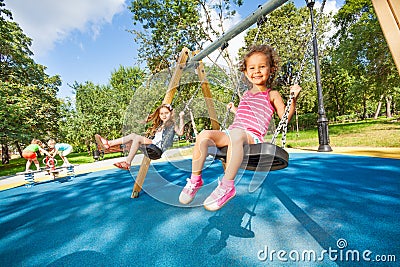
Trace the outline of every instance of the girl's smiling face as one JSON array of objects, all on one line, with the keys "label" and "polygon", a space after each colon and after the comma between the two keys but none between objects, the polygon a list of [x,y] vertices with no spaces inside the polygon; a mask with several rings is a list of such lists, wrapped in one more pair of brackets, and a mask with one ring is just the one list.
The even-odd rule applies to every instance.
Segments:
[{"label": "girl's smiling face", "polygon": [[246,61],[246,66],[245,75],[250,82],[254,85],[265,86],[270,76],[270,63],[268,58],[265,54],[260,52],[257,52],[248,57]]},{"label": "girl's smiling face", "polygon": [[161,107],[163,108],[160,108],[159,112],[159,116],[160,118],[163,122],[164,123],[168,121],[169,120],[170,120],[172,114],[170,110],[166,107]]}]

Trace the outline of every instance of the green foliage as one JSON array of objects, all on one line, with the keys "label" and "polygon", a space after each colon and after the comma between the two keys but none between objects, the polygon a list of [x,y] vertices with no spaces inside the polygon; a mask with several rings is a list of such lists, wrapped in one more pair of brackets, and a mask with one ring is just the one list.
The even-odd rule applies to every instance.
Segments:
[{"label": "green foliage", "polygon": [[129,8],[133,14],[134,23],[140,23],[145,31],[132,30],[135,36],[135,41],[139,43],[139,57],[147,61],[148,67],[152,70],[161,70],[167,68],[172,60],[182,49],[185,45],[193,49],[197,39],[202,39],[202,33],[199,32],[198,23],[200,19],[197,13],[197,1],[190,0],[176,1],[167,1],[133,0]]},{"label": "green foliage", "polygon": [[1,144],[7,144],[16,142],[28,144],[33,137],[38,138],[43,140],[56,135],[58,130],[59,108],[58,110],[59,102],[56,96],[61,81],[59,76],[50,77],[45,72],[46,68],[42,65],[35,63],[31,57],[32,53],[29,48],[31,44],[31,39],[25,35],[17,23],[13,22],[11,12],[5,8],[4,0],[0,0],[0,33],[1,38],[0,47],[0,102],[1,106],[0,117]]},{"label": "green foliage", "polygon": [[74,105],[70,100],[63,103],[61,110],[62,110],[63,117],[60,129],[65,140],[72,144],[77,150],[82,151],[87,150],[94,146],[94,135],[98,133],[108,138],[113,139],[121,136],[123,127],[125,114],[128,106],[137,88],[141,87],[144,77],[144,72],[137,67],[126,67],[120,66],[119,69],[111,73],[110,85],[96,85],[88,81],[84,83],[76,83],[72,86],[75,91],[76,97]]},{"label": "green foliage", "polygon": [[[341,77],[335,79],[335,76],[330,76],[327,82],[331,87],[341,91],[338,100],[332,97],[331,101],[337,102],[335,109],[337,115],[343,115],[349,112],[359,113],[364,118],[372,116],[374,110],[369,110],[370,103],[374,103],[375,107],[382,96],[391,96],[395,95],[400,83],[400,78],[398,74],[381,29],[372,5],[371,1],[367,0],[347,0],[340,10],[335,16],[334,22],[338,30],[332,39],[333,46],[329,57],[324,67],[324,71],[333,74],[337,74]],[[329,93],[333,93],[332,89]]]},{"label": "green foliage", "polygon": [[239,0],[230,1],[224,0],[215,2],[202,0],[172,0],[168,1],[156,0],[132,0],[129,10],[133,13],[133,20],[135,25],[139,24],[141,26],[131,31],[135,35],[135,40],[139,45],[139,57],[147,62],[148,68],[153,72],[157,72],[169,67],[174,58],[179,54],[183,47],[186,47],[193,51],[202,49],[206,42],[214,40],[224,32],[223,25],[224,21],[232,17],[235,13],[231,6],[238,5],[242,5],[243,1]]},{"label": "green foliage", "polygon": [[[314,69],[311,45],[311,28],[309,16],[309,11],[308,7],[296,8],[293,2],[289,2],[267,15],[263,23],[257,27],[249,30],[245,38],[246,46],[256,43],[259,44],[270,44],[277,52],[281,61],[281,68],[278,74],[276,88],[286,100],[288,96],[288,87],[297,81],[302,87],[302,92],[297,103],[297,109],[299,114],[308,113],[317,111],[316,101],[317,97],[314,75]],[[322,56],[325,52],[323,48],[326,47],[324,44],[326,30],[329,17],[316,11],[316,21],[318,21],[317,34],[320,49],[319,52]],[[241,55],[245,52],[243,48]]]}]

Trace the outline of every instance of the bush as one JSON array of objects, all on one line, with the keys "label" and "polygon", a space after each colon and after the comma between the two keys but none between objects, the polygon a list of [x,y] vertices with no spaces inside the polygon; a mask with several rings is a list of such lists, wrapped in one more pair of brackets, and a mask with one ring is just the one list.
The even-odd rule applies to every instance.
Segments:
[{"label": "bush", "polygon": [[360,119],[359,118],[357,114],[348,114],[350,115],[345,115],[337,116],[334,120],[334,122],[338,122],[342,123],[349,122],[356,122]]},{"label": "bush", "polygon": [[[317,126],[318,114],[310,113],[306,114],[303,114],[298,116],[298,120],[299,130],[304,130],[313,129]],[[295,131],[297,130],[296,123],[296,121],[295,114],[292,118],[292,119],[288,126],[288,130]]]}]

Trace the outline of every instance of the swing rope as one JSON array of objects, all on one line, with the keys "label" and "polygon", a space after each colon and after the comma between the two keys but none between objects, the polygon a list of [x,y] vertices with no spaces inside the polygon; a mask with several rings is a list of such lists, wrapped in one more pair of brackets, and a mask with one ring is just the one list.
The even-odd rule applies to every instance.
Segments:
[{"label": "swing rope", "polygon": [[274,144],[276,143],[276,139],[279,133],[282,131],[282,148],[285,148],[286,143],[286,139],[287,129],[289,117],[290,108],[294,98],[294,94],[292,93],[291,92],[289,100],[287,102],[286,106],[285,111],[276,129],[272,138],[271,143]]},{"label": "swing rope", "polygon": [[186,102],[185,106],[182,111],[190,110],[189,109],[189,107],[191,103],[194,99],[198,93],[204,82],[204,79],[203,81],[199,81],[199,84],[195,91],[192,95],[190,99]]},{"label": "swing rope", "polygon": [[[154,144],[141,145],[139,148],[147,157],[153,160],[157,160],[161,158],[162,154],[164,153],[159,146],[159,145],[163,143],[164,139],[164,137],[163,139]],[[197,88],[195,92],[186,104],[183,110],[181,111],[185,111],[189,109],[189,106],[192,101],[197,94],[200,88],[203,81],[201,81],[198,88]],[[180,81],[179,79],[179,83],[177,87],[178,88],[177,92],[177,96],[174,98],[170,104],[173,107],[175,99],[177,99],[180,94],[181,94],[181,90],[179,89],[181,86]],[[171,131],[165,138],[166,139],[168,139],[172,133]]]},{"label": "swing rope", "polygon": [[[243,161],[240,167],[244,169],[255,171],[266,171],[283,169],[288,166],[289,155],[284,148],[286,144],[286,138],[290,108],[294,100],[294,93],[290,93],[289,99],[288,99],[284,113],[274,133],[271,143],[265,143],[249,145],[245,145],[245,156],[246,160]],[[312,39],[316,31],[313,31],[310,38],[310,41],[307,41],[306,50],[303,58],[300,64],[300,67],[293,81],[293,84],[298,84],[307,58],[311,51],[311,47]],[[209,155],[213,155],[217,158],[223,161],[226,161],[227,151],[227,147],[218,148],[215,154],[209,152]],[[260,31],[260,27],[262,23],[264,23],[266,18],[261,18],[257,24],[258,29],[252,44],[256,44]],[[276,139],[280,132],[282,132],[282,147],[275,145]],[[228,108],[227,114],[221,126],[225,128],[228,115],[230,111]],[[236,93],[233,93],[231,102],[233,102]],[[322,13],[322,10],[326,0],[324,0],[322,4],[321,11]]]}]

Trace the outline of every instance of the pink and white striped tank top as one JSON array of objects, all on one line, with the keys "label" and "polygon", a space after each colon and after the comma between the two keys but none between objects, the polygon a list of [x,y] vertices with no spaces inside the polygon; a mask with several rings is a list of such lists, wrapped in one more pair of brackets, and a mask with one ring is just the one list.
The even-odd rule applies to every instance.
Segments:
[{"label": "pink and white striped tank top", "polygon": [[270,101],[269,93],[270,89],[266,90],[268,91],[262,92],[258,92],[254,94],[249,91],[245,92],[240,102],[233,122],[229,129],[238,128],[243,129],[252,133],[256,135],[259,139],[263,141],[263,137],[266,135],[270,121],[275,110]]}]

